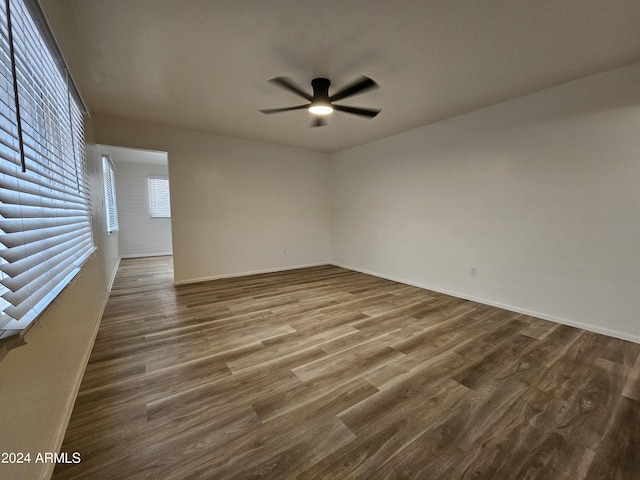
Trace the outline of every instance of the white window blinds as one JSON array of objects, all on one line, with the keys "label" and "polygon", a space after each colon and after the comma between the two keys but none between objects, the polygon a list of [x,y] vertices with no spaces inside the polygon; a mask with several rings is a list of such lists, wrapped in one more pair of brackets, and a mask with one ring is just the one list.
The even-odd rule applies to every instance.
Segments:
[{"label": "white window blinds", "polygon": [[103,154],[102,158],[103,168],[103,176],[105,196],[106,217],[107,229],[108,235],[119,231],[115,183],[115,168],[109,156]]},{"label": "white window blinds", "polygon": [[69,77],[61,67],[57,51],[52,51],[50,41],[44,37],[42,19],[33,20],[28,0],[1,0],[0,5],[0,296],[0,339],[22,332],[53,300],[78,272],[81,265],[94,250],[91,224],[88,184],[85,166],[82,110],[70,88]]},{"label": "white window blinds", "polygon": [[152,176],[148,178],[149,204],[151,217],[170,217],[170,208],[169,185],[168,178],[163,176]]}]

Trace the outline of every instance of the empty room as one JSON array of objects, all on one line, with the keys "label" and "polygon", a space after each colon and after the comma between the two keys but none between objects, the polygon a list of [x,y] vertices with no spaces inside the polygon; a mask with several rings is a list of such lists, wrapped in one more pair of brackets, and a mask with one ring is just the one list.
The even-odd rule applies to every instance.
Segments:
[{"label": "empty room", "polygon": [[0,203],[0,480],[171,479],[639,480],[640,471],[640,3],[636,0],[489,1],[239,0],[7,0],[1,4]]}]

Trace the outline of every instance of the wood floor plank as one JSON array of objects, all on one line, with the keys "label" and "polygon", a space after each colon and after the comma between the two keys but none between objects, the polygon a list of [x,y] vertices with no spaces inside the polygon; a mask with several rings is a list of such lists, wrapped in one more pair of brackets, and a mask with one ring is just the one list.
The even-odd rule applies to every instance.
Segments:
[{"label": "wood floor plank", "polygon": [[639,476],[640,468],[640,459],[637,453],[640,446],[640,430],[638,426],[640,419],[640,403],[624,396],[618,399],[615,411],[606,433],[603,438],[592,466],[587,475],[585,480],[624,479],[630,479]]},{"label": "wood floor plank", "polygon": [[634,364],[628,371],[625,381],[625,385],[622,394],[627,397],[634,400],[640,402],[640,356],[638,356]]},{"label": "wood floor plank", "polygon": [[329,265],[177,286],[172,285],[172,257],[122,260],[67,430],[62,452],[81,452],[82,463],[56,465],[53,480],[170,479],[394,479],[593,480],[598,479],[639,480],[640,464],[640,345]]}]

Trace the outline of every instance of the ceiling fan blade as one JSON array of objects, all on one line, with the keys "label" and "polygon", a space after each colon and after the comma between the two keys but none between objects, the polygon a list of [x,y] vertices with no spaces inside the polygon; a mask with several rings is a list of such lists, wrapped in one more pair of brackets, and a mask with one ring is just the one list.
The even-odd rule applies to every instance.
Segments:
[{"label": "ceiling fan blade", "polygon": [[379,109],[368,109],[338,105],[333,105],[334,110],[366,117],[371,118],[375,117],[381,110]]},{"label": "ceiling fan blade", "polygon": [[335,101],[373,89],[378,88],[377,83],[371,79],[365,76],[361,76],[361,77],[351,84],[345,87],[330,97],[331,102]]},{"label": "ceiling fan blade", "polygon": [[285,77],[276,77],[268,81],[284,89],[294,93],[309,101],[312,101],[312,96],[305,92],[299,87],[296,85],[289,79]]},{"label": "ceiling fan blade", "polygon": [[311,127],[319,127],[326,126],[327,124],[326,120],[324,118],[318,117],[312,122]]},{"label": "ceiling fan blade", "polygon": [[304,109],[308,108],[311,104],[307,104],[305,105],[301,105],[290,107],[279,108],[267,109],[261,109],[260,111],[265,114],[270,114],[282,112],[289,111]]}]

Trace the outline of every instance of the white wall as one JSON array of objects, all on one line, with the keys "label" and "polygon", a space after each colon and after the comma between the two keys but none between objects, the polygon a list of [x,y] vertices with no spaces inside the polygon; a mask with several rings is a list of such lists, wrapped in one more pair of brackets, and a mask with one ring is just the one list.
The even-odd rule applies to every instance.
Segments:
[{"label": "white wall", "polygon": [[89,122],[85,129],[87,141],[87,159],[92,200],[92,220],[97,251],[88,261],[74,281],[43,314],[26,337],[27,344],[9,351],[0,362],[0,452],[30,452],[33,460],[28,464],[0,464],[0,476],[3,480],[49,478],[54,465],[34,462],[37,452],[59,452],[66,428],[108,295],[107,287],[117,267],[118,259],[117,236],[107,236],[106,231],[101,159],[92,143],[92,130]]},{"label": "white wall", "polygon": [[329,156],[325,154],[179,129],[119,118],[98,115],[94,117],[98,143],[168,152],[175,279],[177,283],[263,271],[268,271],[326,263],[330,261],[329,178]]},{"label": "white wall", "polygon": [[[489,303],[640,342],[640,124],[640,63],[626,68],[604,73],[332,155],[332,218],[334,263],[352,268]],[[470,277],[470,267],[478,267],[478,277]]]},{"label": "white wall", "polygon": [[155,175],[168,175],[168,164],[163,165],[152,163],[131,163],[137,158],[144,155],[144,152],[127,149],[100,146],[101,151],[109,155],[116,168],[116,192],[119,226],[119,246],[121,258],[172,254],[171,218],[152,218],[149,211],[148,190],[148,177]]}]

